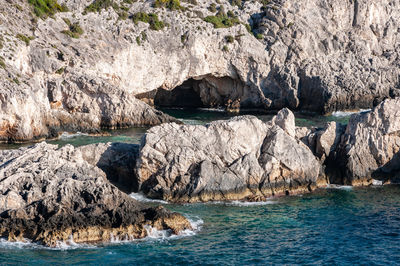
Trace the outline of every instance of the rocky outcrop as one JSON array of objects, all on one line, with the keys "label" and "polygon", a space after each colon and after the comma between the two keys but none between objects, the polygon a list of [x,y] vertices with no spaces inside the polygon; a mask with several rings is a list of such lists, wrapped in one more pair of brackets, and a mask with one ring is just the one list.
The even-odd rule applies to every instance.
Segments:
[{"label": "rocky outcrop", "polygon": [[269,196],[300,193],[313,190],[319,182],[325,182],[321,166],[319,162],[308,147],[294,137],[294,116],[289,110],[283,109],[270,123],[264,123],[255,117],[249,116],[237,117],[227,121],[217,121],[204,126],[180,125],[172,123],[157,126],[149,130],[142,140],[137,169],[140,189],[150,197],[172,201],[187,202],[218,200],[262,200]]},{"label": "rocky outcrop", "polygon": [[400,176],[399,158],[400,146],[400,98],[391,100],[386,100],[371,111],[352,116],[339,145],[336,157],[337,167],[342,171],[337,175],[331,177],[331,182],[339,184],[364,185],[372,184],[374,178],[385,182],[398,181]]},{"label": "rocky outcrop", "polygon": [[[103,127],[120,127],[136,125],[153,125],[172,120],[136,99],[135,95],[146,98],[150,104],[159,91],[157,101],[162,105],[188,104],[217,107],[224,106],[236,112],[240,107],[252,107],[278,110],[284,107],[328,113],[334,110],[372,107],[386,97],[394,97],[400,95],[399,82],[399,2],[391,0],[342,1],[338,0],[326,1],[321,0],[303,1],[284,0],[262,1],[240,1],[232,5],[230,1],[200,0],[197,4],[175,1],[179,6],[174,8],[154,7],[154,1],[134,1],[110,0],[90,10],[86,9],[93,1],[57,0],[68,7],[69,12],[60,12],[38,18],[28,1],[4,1],[0,9],[1,36],[0,41],[0,141],[18,141],[56,136],[59,131],[82,131],[96,133]],[[160,23],[155,26],[136,16],[138,12],[157,14]],[[224,18],[225,24],[215,26],[202,18],[208,17],[218,22]],[[186,81],[195,84],[187,90],[181,90]],[[174,88],[179,88],[177,93],[168,94]],[[210,8],[211,4],[216,4],[217,9]],[[81,29],[78,34],[70,31]]]},{"label": "rocky outcrop", "polygon": [[[96,165],[105,166],[110,158],[110,154],[117,154],[118,150],[126,152],[130,148],[116,144],[107,144],[91,145],[81,148],[75,148],[69,145],[59,148],[55,145],[41,143],[34,146],[17,150],[0,151],[0,236],[12,241],[28,239],[49,246],[56,246],[61,242],[90,243],[107,242],[114,239],[127,240],[142,238],[147,236],[147,230],[151,227],[161,230],[167,230],[172,234],[177,234],[186,229],[192,229],[188,220],[179,214],[168,211],[162,207],[148,207],[138,202],[119,190],[107,181],[107,175]],[[108,167],[119,169],[118,165],[123,165],[126,158],[119,158],[113,157],[114,163]]]}]

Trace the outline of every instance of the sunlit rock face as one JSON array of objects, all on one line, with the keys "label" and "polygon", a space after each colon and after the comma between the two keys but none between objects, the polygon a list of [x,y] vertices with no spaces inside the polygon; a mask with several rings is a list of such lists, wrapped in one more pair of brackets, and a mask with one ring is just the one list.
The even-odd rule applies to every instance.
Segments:
[{"label": "sunlit rock face", "polygon": [[[113,128],[141,125],[154,125],[174,120],[139,100],[135,96],[160,106],[223,107],[235,112],[243,108],[280,109],[285,107],[327,113],[335,110],[373,107],[385,98],[399,96],[399,34],[397,30],[400,14],[398,1],[327,1],[317,0],[307,1],[273,0],[264,6],[257,1],[243,1],[242,6],[231,5],[228,1],[220,1],[216,8],[235,17],[236,24],[226,28],[216,28],[202,18],[217,14],[208,8],[214,1],[201,0],[195,5],[181,1],[185,11],[153,7],[153,1],[138,1],[128,4],[115,0],[120,9],[105,8],[95,12],[84,12],[91,1],[58,0],[69,8],[69,12],[59,12],[45,19],[32,18],[32,7],[26,2],[19,3],[21,8],[16,8],[14,3],[6,1],[2,7],[4,11],[0,16],[3,38],[0,53],[4,67],[0,67],[0,141],[21,141],[55,136],[61,131],[81,131],[96,133],[103,127]],[[146,13],[156,13],[165,26],[155,31],[148,23],[138,21],[134,22],[132,18],[138,11]],[[68,23],[76,23],[84,30],[78,39],[63,33],[69,28]],[[185,86],[190,90],[180,90]]]},{"label": "sunlit rock face", "polygon": [[398,98],[384,101],[370,112],[366,112],[358,115],[353,115],[351,118],[338,148],[336,161],[340,163],[342,172],[337,176],[333,178],[333,182],[347,184],[360,185],[371,184],[375,179],[386,183],[393,182],[398,183],[400,179],[400,98]]},{"label": "sunlit rock face", "polygon": [[230,120],[213,122],[205,126],[179,125],[174,123],[164,124],[150,129],[143,138],[137,165],[139,189],[152,198],[160,198],[165,200],[181,202],[213,201],[218,200],[264,200],[268,197],[301,193],[311,191],[320,184],[325,182],[321,164],[307,146],[295,138],[294,115],[287,109],[283,109],[271,122],[265,123],[254,117],[248,116],[237,117]]}]

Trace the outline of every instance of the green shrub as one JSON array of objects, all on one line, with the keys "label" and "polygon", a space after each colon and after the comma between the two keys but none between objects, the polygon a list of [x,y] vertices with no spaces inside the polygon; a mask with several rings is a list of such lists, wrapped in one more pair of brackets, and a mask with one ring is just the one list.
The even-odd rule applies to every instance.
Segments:
[{"label": "green shrub", "polygon": [[250,34],[252,32],[252,28],[251,28],[250,24],[245,24],[246,29]]},{"label": "green shrub", "polygon": [[85,8],[84,13],[85,14],[89,13],[90,12],[100,12],[104,9],[109,9],[107,8],[112,7],[116,10],[120,9],[119,8],[118,4],[117,4],[112,0],[95,0],[94,2]]},{"label": "green shrub", "polygon": [[233,43],[235,39],[233,36],[229,35],[224,37],[226,38],[225,39],[227,43]]},{"label": "green shrub", "polygon": [[213,2],[208,8],[209,11],[213,13],[215,13],[217,11],[216,6],[215,2],[214,4]]},{"label": "green shrub", "polygon": [[232,0],[231,3],[232,6],[236,6],[235,5],[239,7],[240,9],[242,6],[242,0]]},{"label": "green shrub", "polygon": [[260,33],[256,34],[255,33],[255,37],[258,39],[262,39],[265,37]]},{"label": "green shrub", "polygon": [[158,8],[164,7],[169,9],[170,10],[184,10],[184,7],[181,6],[180,1],[181,0],[155,0],[153,7]]},{"label": "green shrub", "polygon": [[60,74],[64,73],[65,69],[64,67],[61,68],[56,71],[56,74]]},{"label": "green shrub", "polygon": [[225,44],[222,49],[224,52],[228,52],[229,50],[229,49]]},{"label": "green shrub", "polygon": [[34,37],[28,37],[22,34],[17,34],[16,37],[17,38],[24,42],[25,42],[26,46],[29,46],[30,42],[30,41],[34,39]]},{"label": "green shrub", "polygon": [[140,21],[147,23],[150,25],[150,29],[155,30],[160,30],[164,28],[165,26],[164,22],[160,21],[157,15],[158,14],[150,13],[149,14],[142,12],[137,12],[139,13],[135,13],[132,17],[133,22],[136,24]]},{"label": "green shrub", "polygon": [[142,31],[141,34],[141,40],[143,41],[147,41],[148,39],[147,33],[144,31]]},{"label": "green shrub", "polygon": [[43,19],[53,15],[58,12],[67,12],[68,10],[67,6],[58,4],[57,0],[28,0],[28,3],[33,7],[35,15]]},{"label": "green shrub", "polygon": [[181,42],[184,43],[188,40],[189,35],[186,33],[182,35],[181,36]]},{"label": "green shrub", "polygon": [[80,37],[84,32],[83,30],[77,22],[72,24],[71,23],[68,19],[67,22],[64,18],[64,20],[69,27],[69,30],[64,30],[60,32],[62,33],[73,38],[80,38]]},{"label": "green shrub", "polygon": [[0,56],[0,67],[4,69],[6,68],[6,65],[4,61],[4,58]]},{"label": "green shrub", "polygon": [[228,28],[240,23],[239,19],[237,18],[230,18],[225,14],[219,14],[221,15],[213,16],[208,16],[203,20],[214,25],[214,28]]}]

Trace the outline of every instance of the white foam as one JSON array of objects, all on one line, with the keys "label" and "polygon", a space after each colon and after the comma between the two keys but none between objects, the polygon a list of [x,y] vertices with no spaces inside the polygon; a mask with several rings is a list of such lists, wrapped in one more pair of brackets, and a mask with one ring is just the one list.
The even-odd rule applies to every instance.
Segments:
[{"label": "white foam", "polygon": [[383,185],[383,181],[372,179],[372,185],[375,186],[382,186]]},{"label": "white foam", "polygon": [[24,239],[24,241],[7,241],[6,239],[2,238],[0,240],[0,249],[38,249],[59,250],[79,249],[86,248],[96,248],[95,246],[86,244],[78,244],[73,241],[72,236],[71,236],[69,240],[65,242],[61,241],[57,242],[55,247],[48,247],[35,243],[32,242],[28,239]]},{"label": "white foam", "polygon": [[361,109],[357,111],[337,111],[332,113],[332,116],[339,117],[344,117],[349,116],[353,114],[361,113],[371,111],[371,109]]},{"label": "white foam", "polygon": [[219,112],[225,112],[226,110],[227,109],[220,107],[222,108],[198,108],[198,110],[204,111]]},{"label": "white foam", "polygon": [[228,202],[227,205],[242,206],[258,206],[269,205],[279,203],[276,201],[268,200],[266,201],[252,202],[248,202],[236,201]]},{"label": "white foam", "polygon": [[[237,200],[233,201],[212,201],[201,203],[196,203],[199,204],[220,205],[231,206],[244,206],[242,207],[249,206],[258,206],[275,204],[279,203],[278,201],[274,200],[258,201],[254,202],[242,201]],[[190,206],[194,203],[188,203],[184,205]]]},{"label": "white foam", "polygon": [[178,119],[185,124],[190,125],[202,125],[206,123],[207,122],[198,121],[200,120],[190,119]]},{"label": "white foam", "polygon": [[63,132],[59,137],[59,139],[69,139],[78,137],[83,136],[88,136],[88,134],[83,133],[79,132],[75,133]]},{"label": "white foam", "polygon": [[164,204],[168,204],[168,202],[163,200],[151,199],[147,198],[147,197],[140,193],[131,193],[129,196],[138,201],[143,202],[152,202]]},{"label": "white foam", "polygon": [[[171,230],[159,230],[154,228],[150,226],[145,226],[147,233],[147,237],[143,239],[137,239],[130,237],[127,235],[121,239],[118,237],[111,235],[110,238],[110,242],[102,244],[103,245],[122,244],[135,242],[151,240],[171,240],[195,235],[202,229],[203,220],[197,217],[193,218],[186,217],[192,226],[192,230],[187,229],[182,231],[179,235],[172,234]],[[32,243],[30,240],[26,239],[22,242],[23,241],[10,242],[3,238],[0,238],[0,249],[37,249],[58,250],[65,251],[63,250],[84,249],[89,249],[98,248],[99,246],[87,244],[79,244],[75,243],[72,236],[70,236],[70,239],[66,241],[58,241],[55,247],[47,247],[36,243]]]},{"label": "white foam", "polygon": [[344,185],[328,184],[326,188],[329,189],[335,189],[346,190],[348,191],[353,189],[353,186]]},{"label": "white foam", "polygon": [[188,229],[184,230],[177,235],[171,234],[173,233],[169,230],[159,230],[150,226],[145,226],[145,229],[147,233],[147,237],[143,240],[165,240],[176,239],[184,237],[193,236],[197,234],[201,229],[204,222],[203,220],[197,217],[195,219],[187,217],[186,217],[190,223],[192,228],[192,230]]}]

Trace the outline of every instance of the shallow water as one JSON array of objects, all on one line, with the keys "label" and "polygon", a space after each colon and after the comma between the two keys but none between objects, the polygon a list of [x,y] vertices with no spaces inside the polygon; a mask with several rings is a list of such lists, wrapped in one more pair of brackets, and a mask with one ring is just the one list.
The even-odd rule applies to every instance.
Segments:
[{"label": "shallow water", "polygon": [[385,186],[383,187],[357,188],[340,188],[322,189],[311,194],[269,200],[267,204],[213,203],[180,205],[168,204],[164,207],[186,214],[194,220],[204,220],[200,231],[195,235],[172,239],[155,240],[151,239],[137,242],[61,250],[51,250],[33,246],[16,247],[9,244],[0,243],[0,259],[1,263],[62,264],[90,264],[95,265],[118,264],[151,265],[193,265],[206,264],[210,265],[255,264],[261,265],[270,264],[308,264],[343,265],[363,264],[368,265],[400,264],[400,186]]},{"label": "shallow water", "polygon": [[[74,146],[79,146],[96,143],[119,142],[139,144],[141,138],[148,129],[148,127],[135,127],[133,128],[109,131],[106,131],[107,136],[92,136],[80,133],[63,133],[59,139],[47,141],[48,143],[62,145],[70,144]],[[161,109],[166,113],[180,120],[186,124],[201,125],[217,120],[229,119],[239,114],[232,114],[216,109]],[[315,115],[302,113],[295,113],[297,126],[312,127],[323,127],[327,121],[336,121],[344,124],[348,123],[351,113],[342,113],[344,112],[328,116]],[[253,115],[265,122],[270,121],[274,114],[268,114],[260,112],[250,111],[244,111],[238,115]],[[0,144],[0,149],[15,149],[21,147],[32,145],[32,143],[24,143],[22,144]]]}]

